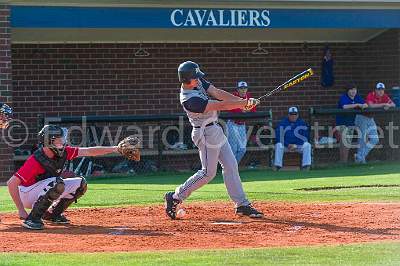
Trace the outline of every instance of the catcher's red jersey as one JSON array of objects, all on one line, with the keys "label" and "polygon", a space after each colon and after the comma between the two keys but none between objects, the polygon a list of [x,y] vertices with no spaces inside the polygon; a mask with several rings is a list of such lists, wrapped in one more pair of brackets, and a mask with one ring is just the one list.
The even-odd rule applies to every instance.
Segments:
[{"label": "catcher's red jersey", "polygon": [[[45,173],[45,169],[42,166],[36,159],[32,154],[26,161],[24,164],[14,175],[21,180],[21,186],[23,186],[27,187],[32,185],[36,183],[36,178],[37,176]],[[78,152],[79,148],[77,147],[73,147],[67,146],[66,145],[65,150],[67,154],[67,160],[71,160],[75,159],[78,155]]]}]

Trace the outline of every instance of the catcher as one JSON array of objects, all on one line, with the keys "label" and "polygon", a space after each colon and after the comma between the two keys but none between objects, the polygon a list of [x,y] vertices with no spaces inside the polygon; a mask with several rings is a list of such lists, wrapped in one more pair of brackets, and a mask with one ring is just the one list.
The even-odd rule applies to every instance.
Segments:
[{"label": "catcher", "polygon": [[[84,195],[87,189],[87,183],[84,177],[79,177],[63,179],[60,176],[67,160],[72,160],[78,157],[89,156],[99,156],[117,152],[132,160],[140,160],[139,141],[136,137],[128,137],[120,142],[117,146],[106,147],[102,146],[79,148],[66,145],[66,137],[62,128],[54,125],[46,125],[38,134],[40,148],[33,153],[19,170],[11,177],[7,183],[9,192],[18,210],[19,217],[25,221],[22,224],[23,227],[34,230],[40,230],[44,228],[44,224],[42,219],[57,224],[68,224],[71,222],[62,214],[71,204]],[[28,215],[25,208],[32,209]]]}]

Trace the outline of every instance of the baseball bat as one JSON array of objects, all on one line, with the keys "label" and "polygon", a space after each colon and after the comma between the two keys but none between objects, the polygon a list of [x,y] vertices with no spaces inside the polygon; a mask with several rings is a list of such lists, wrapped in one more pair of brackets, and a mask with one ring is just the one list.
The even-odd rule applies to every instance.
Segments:
[{"label": "baseball bat", "polygon": [[277,87],[273,90],[262,96],[257,99],[260,100],[263,98],[268,97],[280,91],[285,90],[299,83],[308,78],[314,74],[313,70],[310,68],[294,76],[282,84]]}]

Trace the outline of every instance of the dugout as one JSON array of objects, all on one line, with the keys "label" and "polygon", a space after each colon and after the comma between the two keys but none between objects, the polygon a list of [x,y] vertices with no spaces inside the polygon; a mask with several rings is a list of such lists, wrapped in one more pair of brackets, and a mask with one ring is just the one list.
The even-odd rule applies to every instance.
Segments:
[{"label": "dugout", "polygon": [[[138,115],[176,113],[181,111],[178,101],[176,75],[176,68],[179,62],[188,58],[198,61],[216,86],[230,90],[240,78],[247,81],[254,96],[261,96],[266,88],[271,88],[283,82],[293,74],[312,66],[317,75],[297,89],[280,94],[260,105],[260,112],[272,109],[275,119],[285,115],[288,106],[295,105],[300,108],[302,116],[306,117],[311,106],[330,107],[335,105],[344,84],[350,79],[358,84],[362,95],[373,88],[374,82],[383,81],[388,89],[400,84],[400,1],[371,1],[367,0],[337,1],[256,1],[175,1],[97,0],[67,1],[63,0],[17,1],[10,0],[0,3],[0,87],[1,99],[14,107],[15,117],[27,124],[27,145],[35,141],[38,114],[45,116],[103,115]],[[320,81],[322,54],[326,43],[330,46],[335,64],[334,68],[335,82],[332,87],[322,87]],[[7,146],[7,134],[3,134],[0,146],[0,170],[2,178],[7,178],[14,169],[13,158],[14,147]],[[21,128],[13,132],[14,138],[25,140],[25,129]]]}]

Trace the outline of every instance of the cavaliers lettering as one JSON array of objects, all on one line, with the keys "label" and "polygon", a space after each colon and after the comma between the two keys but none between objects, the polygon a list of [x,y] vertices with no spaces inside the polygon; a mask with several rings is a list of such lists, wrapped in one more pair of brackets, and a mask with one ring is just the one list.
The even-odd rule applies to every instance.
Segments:
[{"label": "cavaliers lettering", "polygon": [[172,24],[177,27],[268,27],[271,23],[269,10],[244,10],[240,9],[230,10],[222,9],[218,10],[202,9],[176,9],[171,12],[170,19]]}]

